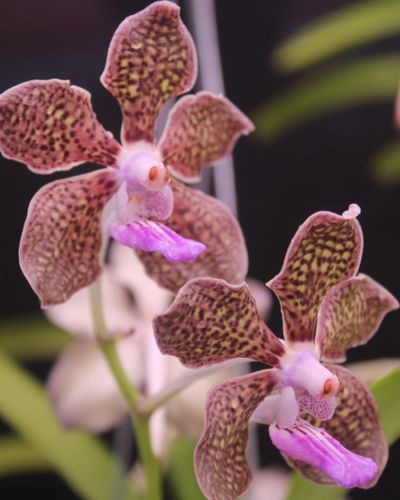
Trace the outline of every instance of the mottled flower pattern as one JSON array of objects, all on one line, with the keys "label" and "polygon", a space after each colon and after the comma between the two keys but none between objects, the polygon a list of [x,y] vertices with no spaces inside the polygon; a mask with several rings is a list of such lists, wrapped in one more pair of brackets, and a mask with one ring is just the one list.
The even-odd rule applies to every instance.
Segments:
[{"label": "mottled flower pattern", "polygon": [[[20,264],[25,275],[45,306],[61,303],[78,290],[94,282],[101,270],[105,245],[110,235],[119,242],[142,252],[157,252],[143,258],[148,271],[158,282],[174,291],[189,277],[212,275],[237,282],[243,280],[247,270],[247,256],[242,235],[237,223],[225,207],[175,181],[171,185],[170,172],[187,183],[199,180],[203,168],[230,153],[240,135],[249,133],[254,126],[227,98],[206,92],[184,97],[173,107],[160,141],[155,145],[155,124],[160,111],[166,101],[191,89],[197,75],[197,59],[193,42],[179,15],[179,9],[173,2],[159,1],[123,21],[113,36],[101,82],[117,100],[122,112],[122,146],[98,122],[91,106],[90,93],[62,80],[35,80],[18,85],[0,94],[0,150],[5,157],[24,163],[34,172],[44,174],[69,169],[85,162],[95,163],[107,168],[97,172],[51,183],[40,190],[31,201],[20,245]],[[201,253],[203,257],[198,265],[191,264]],[[208,221],[203,224],[197,220],[200,215]],[[174,271],[175,262],[180,264],[179,271]]]},{"label": "mottled flower pattern", "polygon": [[202,366],[240,357],[244,357],[270,364],[272,368],[227,381],[211,390],[208,398],[205,429],[196,449],[195,464],[198,481],[206,497],[213,500],[232,500],[245,491],[252,477],[245,456],[249,420],[268,425],[270,438],[283,454],[290,465],[312,480],[327,484],[339,484],[345,487],[371,487],[378,479],[387,459],[387,447],[374,400],[366,385],[347,369],[331,364],[323,365],[321,361],[344,361],[347,349],[365,343],[376,331],[386,313],[398,307],[398,302],[388,291],[367,276],[358,273],[363,244],[362,232],[357,219],[359,208],[353,204],[341,215],[321,211],[309,217],[297,231],[288,249],[281,272],[267,284],[279,298],[283,317],[285,341],[278,339],[258,316],[253,299],[246,285],[232,285],[215,278],[194,279],[183,287],[168,310],[154,320],[157,341],[163,353],[175,355],[187,366]]}]

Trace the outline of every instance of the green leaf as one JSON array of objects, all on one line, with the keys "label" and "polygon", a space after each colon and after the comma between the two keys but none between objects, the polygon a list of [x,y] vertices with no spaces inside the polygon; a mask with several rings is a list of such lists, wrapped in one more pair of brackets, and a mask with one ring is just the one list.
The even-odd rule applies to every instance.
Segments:
[{"label": "green leaf", "polygon": [[[389,444],[393,444],[400,436],[400,421],[399,417],[400,411],[400,368],[393,370],[393,371],[372,385],[371,390],[375,398],[381,417],[382,426]],[[296,472],[292,475],[291,487],[288,496],[286,500],[303,500],[306,498],[312,498],[312,500],[336,500],[345,494],[346,490],[339,487],[326,486],[310,482]]]},{"label": "green leaf", "polygon": [[0,477],[12,474],[18,474],[28,472],[45,471],[49,469],[49,464],[42,454],[36,450],[33,446],[25,443],[20,439],[12,436],[9,436],[0,438]]},{"label": "green leaf", "polygon": [[[85,433],[74,431],[66,431],[61,428],[40,385],[23,369],[4,353],[0,351],[0,414],[26,442],[36,449],[55,471],[59,473],[80,497],[90,500],[109,500],[110,492],[115,480],[115,467],[112,461],[111,455],[101,441]],[[125,488],[125,498],[133,500],[133,495]]]},{"label": "green leaf", "polygon": [[309,498],[313,500],[336,500],[341,498],[347,490],[340,487],[332,486],[326,486],[314,483],[307,480],[297,472],[292,474],[291,486],[286,500],[303,500]]},{"label": "green leaf", "polygon": [[367,58],[354,62],[348,63],[325,72],[314,78],[306,80],[289,90],[280,94],[273,100],[261,106],[253,117],[256,127],[256,135],[259,139],[274,138],[280,134],[294,127],[330,112],[335,112],[345,107],[374,102],[394,100],[398,85],[400,72],[400,55],[387,55]]},{"label": "green leaf", "polygon": [[387,375],[375,383],[371,388],[373,394],[380,412],[382,425],[385,435],[390,445],[394,443],[400,436],[400,367]]},{"label": "green leaf", "polygon": [[388,144],[382,149],[375,154],[371,161],[370,170],[372,177],[380,184],[384,185],[397,184],[400,180],[400,141],[396,140]]},{"label": "green leaf", "polygon": [[376,1],[364,1],[336,11],[303,28],[298,32],[291,36],[278,47],[273,56],[275,62],[279,67],[287,72],[298,70],[319,62],[336,54],[351,48],[400,31],[400,2],[394,0]]},{"label": "green leaf", "polygon": [[43,316],[36,315],[5,320],[0,321],[0,348],[17,359],[30,362],[39,360],[50,359],[54,357],[66,347],[72,341],[72,337],[61,330],[52,324]]},{"label": "green leaf", "polygon": [[172,491],[172,497],[175,500],[205,500],[198,486],[193,467],[193,460],[195,444],[191,439],[181,438],[175,442],[171,452],[167,474],[167,478]]}]

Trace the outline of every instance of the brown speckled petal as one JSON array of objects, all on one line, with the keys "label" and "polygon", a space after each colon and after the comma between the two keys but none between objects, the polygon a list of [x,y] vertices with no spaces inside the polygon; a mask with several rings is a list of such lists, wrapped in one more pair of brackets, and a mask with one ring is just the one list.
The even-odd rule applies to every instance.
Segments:
[{"label": "brown speckled petal", "polygon": [[109,169],[105,171],[96,172],[50,183],[37,192],[31,201],[20,244],[20,263],[22,270],[32,287],[39,296],[44,307],[64,302],[76,291],[94,282],[101,270],[99,261],[102,243],[101,218],[104,206],[117,189],[117,183],[114,177],[114,170]]},{"label": "brown speckled petal", "polygon": [[188,281],[193,278],[209,276],[223,279],[231,283],[238,284],[244,280],[247,273],[248,263],[247,251],[243,235],[239,225],[235,218],[223,204],[214,198],[205,194],[198,190],[191,189],[176,181],[172,181],[172,185],[174,193],[174,209],[170,218],[163,222],[174,231],[183,237],[204,243],[207,248],[195,261],[174,264],[170,264],[161,255],[137,252],[144,265],[148,274],[161,286],[175,292]]},{"label": "brown speckled petal", "polygon": [[205,496],[210,500],[234,500],[247,489],[252,476],[245,455],[248,436],[248,420],[257,406],[273,389],[275,385],[275,370],[265,370],[230,380],[214,388],[209,394],[206,409],[206,419],[204,432],[197,446],[195,454],[195,470],[199,484]]},{"label": "brown speckled petal", "polygon": [[249,291],[248,286],[244,283],[238,286],[231,285],[221,280],[210,278],[201,278],[190,281],[179,292],[174,302],[165,313],[155,318],[154,322],[156,339],[162,353],[177,356],[186,366],[195,367],[237,358],[248,358],[260,361],[271,365],[279,365],[279,357],[285,353],[284,345],[267,327],[258,314],[255,302]]},{"label": "brown speckled petal", "polygon": [[140,140],[153,141],[156,120],[162,106],[169,98],[184,93],[192,88],[197,74],[197,59],[192,39],[180,18],[178,6],[171,1],[155,2],[145,9],[123,21],[114,34],[110,46],[105,69],[101,77],[101,82],[119,102],[123,116],[122,140],[125,144]]},{"label": "brown speckled petal", "polygon": [[[325,429],[332,437],[340,442],[344,447],[353,452],[372,459],[377,464],[379,471],[378,475],[364,488],[370,488],[377,482],[386,464],[388,455],[388,446],[380,422],[378,411],[373,397],[366,385],[355,375],[344,367],[330,364],[326,367],[339,378],[341,384],[337,399],[337,406],[334,416],[329,420],[321,422],[306,415],[306,420],[317,426]],[[323,484],[334,484],[331,479],[317,469],[302,462],[285,457],[289,464],[311,480]]]},{"label": "brown speckled petal", "polygon": [[231,153],[234,146],[240,135],[248,135],[255,127],[245,115],[225,97],[215,95],[209,92],[201,92],[196,95],[186,96],[179,100],[171,111],[162,137],[159,146],[164,162],[175,176],[186,182],[195,182],[200,180],[202,169],[207,166]]},{"label": "brown speckled petal", "polygon": [[91,107],[90,94],[85,90],[72,85],[68,81],[54,80],[34,80],[15,86],[0,95],[0,150],[5,157],[25,163],[33,171],[44,174],[60,170],[67,170],[84,162],[91,162],[106,166],[113,166],[121,148],[110,132],[105,131],[98,121]]},{"label": "brown speckled petal", "polygon": [[362,232],[359,224],[355,217],[358,213],[352,204],[349,211],[342,216],[329,212],[318,212],[309,217],[300,227],[291,242],[287,252],[281,272],[267,284],[278,296],[281,306],[284,322],[284,331],[285,339],[289,342],[297,342],[312,341],[315,333],[315,326],[318,309],[325,295],[333,285],[353,276],[357,272],[360,262],[363,244]]},{"label": "brown speckled petal", "polygon": [[385,315],[389,312],[399,307],[398,301],[384,288],[369,277],[361,274],[356,277],[350,279],[337,285],[330,290],[322,302],[318,315],[315,341],[318,346],[322,360],[340,362],[346,360],[346,349],[365,344],[375,333],[379,327]]}]

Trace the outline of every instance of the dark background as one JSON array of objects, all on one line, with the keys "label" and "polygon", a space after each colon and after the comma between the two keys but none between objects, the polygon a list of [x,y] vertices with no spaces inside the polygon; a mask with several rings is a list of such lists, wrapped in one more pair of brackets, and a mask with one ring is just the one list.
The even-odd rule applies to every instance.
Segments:
[{"label": "dark background", "polygon": [[[362,207],[360,219],[365,235],[365,250],[361,269],[400,297],[400,242],[398,231],[400,221],[399,184],[384,188],[374,183],[367,171],[368,160],[373,152],[396,134],[393,128],[393,101],[385,104],[361,106],[334,113],[298,128],[270,143],[260,144],[250,137],[240,141],[235,151],[235,166],[239,205],[239,216],[247,241],[250,258],[250,275],[266,281],[279,271],[288,244],[297,227],[307,216],[318,210],[329,210],[341,213],[353,201]],[[111,36],[123,18],[149,5],[149,1],[97,0],[0,0],[0,92],[25,80],[52,78],[68,79],[92,93],[93,106],[101,123],[118,137],[121,117],[116,102],[99,82]],[[216,0],[220,41],[227,96],[246,113],[251,115],[261,103],[305,76],[312,76],[313,69],[288,77],[281,76],[269,60],[270,52],[285,36],[324,13],[353,2],[342,0],[294,0],[268,1]],[[18,243],[30,198],[44,183],[66,174],[47,177],[33,174],[22,165],[0,158],[0,227],[1,231],[0,262],[0,313],[3,319],[39,310],[38,301],[19,269],[17,255]],[[75,498],[62,481],[51,474],[3,479],[0,483],[0,498],[24,498],[28,489],[34,498]],[[387,356],[400,356],[400,314],[391,314],[385,321],[378,335],[365,346],[350,353],[350,361]],[[395,477],[399,451],[398,445],[392,447],[390,463],[377,487],[367,492],[353,492],[352,497],[361,499],[392,498],[399,480]],[[342,61],[358,55],[400,50],[400,36],[340,55]],[[280,460],[263,429],[263,463],[267,465]],[[275,306],[271,321],[272,328],[278,335],[281,331],[279,310]],[[183,7],[183,17],[189,21],[188,3],[180,2]],[[88,167],[78,167],[73,173],[85,172]]]}]

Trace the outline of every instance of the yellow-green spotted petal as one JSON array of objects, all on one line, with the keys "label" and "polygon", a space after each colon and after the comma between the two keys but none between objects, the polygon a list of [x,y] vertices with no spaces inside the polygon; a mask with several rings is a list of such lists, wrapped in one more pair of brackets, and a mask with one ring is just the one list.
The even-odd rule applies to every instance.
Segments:
[{"label": "yellow-green spotted petal", "polygon": [[106,65],[100,80],[103,84],[119,102],[123,116],[122,140],[125,144],[140,140],[153,141],[156,120],[162,106],[169,98],[184,93],[192,88],[197,74],[197,59],[192,39],[180,18],[179,8],[174,2],[160,1],[152,4],[140,12],[124,20],[115,32],[110,45]]},{"label": "yellow-green spotted petal", "polygon": [[257,360],[274,366],[279,365],[279,357],[285,353],[284,345],[267,327],[258,314],[254,298],[252,297],[246,284],[235,286],[221,280],[210,278],[200,278],[188,282],[179,292],[174,302],[165,313],[155,318],[154,323],[156,339],[162,353],[178,356],[182,363],[191,368],[237,358],[247,358]]},{"label": "yellow-green spotted petal", "polygon": [[399,307],[398,301],[383,287],[369,277],[361,274],[334,286],[325,297],[318,312],[318,316],[315,341],[318,347],[322,359],[326,361],[343,362],[346,358],[346,349],[365,344],[376,332],[385,315],[389,312]]},{"label": "yellow-green spotted petal", "polygon": [[100,258],[102,243],[101,218],[104,206],[118,188],[113,169],[105,170],[61,180],[48,184],[38,191],[31,201],[20,244],[20,265],[27,279],[41,300],[43,307],[63,303],[76,291],[93,283],[101,271]]},{"label": "yellow-green spotted petal", "polygon": [[283,314],[285,339],[289,342],[297,342],[312,341],[315,334],[316,319],[319,307],[326,293],[335,285],[355,275],[358,269],[361,257],[363,242],[362,231],[356,218],[360,209],[355,205],[351,205],[348,211],[341,215],[324,211],[318,212],[309,217],[300,227],[291,242],[287,252],[281,272],[267,284],[278,296]]},{"label": "yellow-green spotted petal", "polygon": [[193,278],[209,276],[223,279],[231,283],[237,284],[243,281],[247,273],[248,263],[247,250],[241,229],[236,219],[226,207],[216,199],[201,192],[190,188],[177,181],[173,181],[174,203],[173,213],[164,223],[175,232],[185,238],[201,242],[208,248],[193,261],[170,264],[160,254],[137,252],[145,267],[147,272],[161,286],[175,292],[188,281]]},{"label": "yellow-green spotted petal", "polygon": [[164,133],[160,141],[159,146],[164,162],[175,176],[186,182],[196,182],[200,180],[202,169],[216,161],[230,154],[239,136],[243,134],[248,135],[255,127],[245,115],[225,97],[215,95],[209,92],[201,92],[195,95],[186,96],[179,100],[170,113]]},{"label": "yellow-green spotted petal", "polygon": [[195,454],[195,470],[199,484],[206,498],[210,500],[234,500],[246,490],[251,479],[251,475],[245,455],[248,437],[248,421],[257,406],[273,389],[275,385],[275,370],[266,370],[233,379],[215,387],[210,393],[207,400],[205,430],[197,446]]},{"label": "yellow-green spotted petal", "polygon": [[84,162],[91,162],[106,166],[113,166],[121,148],[109,132],[105,131],[98,121],[92,109],[90,95],[86,90],[72,85],[68,81],[54,80],[34,80],[17,85],[0,95],[0,150],[5,157],[24,163],[34,172],[45,174],[60,170],[67,170]]}]

